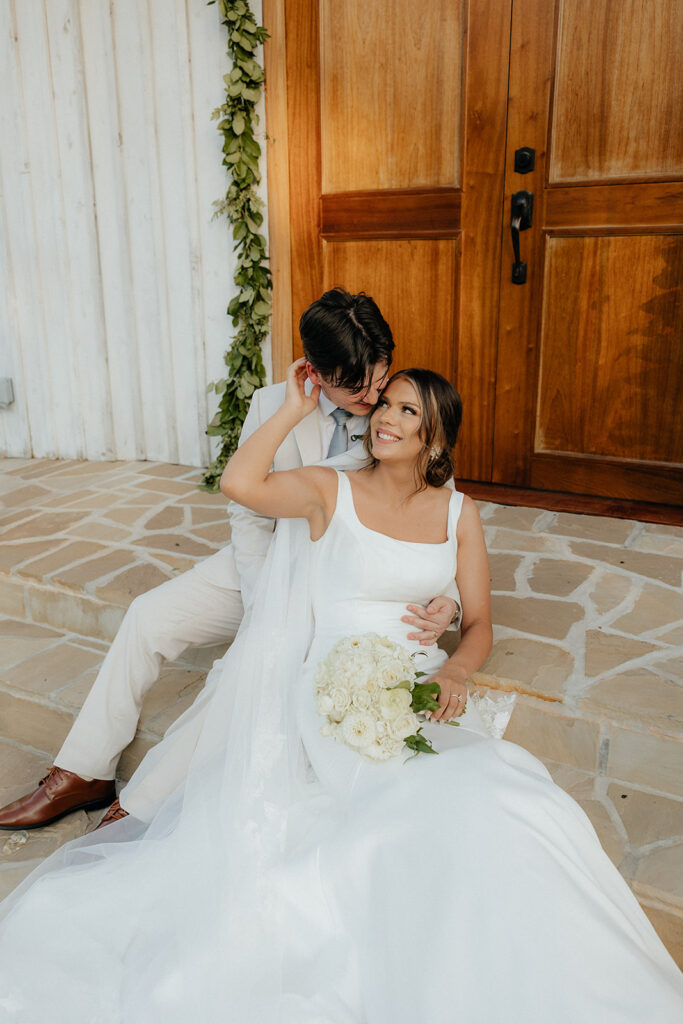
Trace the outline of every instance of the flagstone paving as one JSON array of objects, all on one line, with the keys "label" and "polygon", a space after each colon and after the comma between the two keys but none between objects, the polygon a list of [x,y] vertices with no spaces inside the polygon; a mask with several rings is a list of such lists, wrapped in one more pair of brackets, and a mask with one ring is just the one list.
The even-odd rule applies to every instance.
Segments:
[{"label": "flagstone paving", "polygon": [[[621,870],[674,955],[683,960],[683,528],[479,502],[491,563],[495,633],[492,654],[471,683],[482,690],[513,690],[519,695],[506,737],[543,758],[555,780],[585,808],[609,856]],[[188,569],[230,539],[224,498],[198,490],[199,471],[189,467],[147,463],[95,463],[0,459],[0,805],[26,792],[47,771],[80,706],[129,603],[135,596]],[[120,778],[128,778],[145,753],[198,694],[207,669],[224,649],[189,649],[178,661],[166,666],[145,703],[138,733],[120,762]],[[0,898],[7,893],[44,857],[63,842],[94,827],[101,814],[80,812],[42,830],[0,834]],[[449,635],[443,646],[452,650],[455,637]]]}]

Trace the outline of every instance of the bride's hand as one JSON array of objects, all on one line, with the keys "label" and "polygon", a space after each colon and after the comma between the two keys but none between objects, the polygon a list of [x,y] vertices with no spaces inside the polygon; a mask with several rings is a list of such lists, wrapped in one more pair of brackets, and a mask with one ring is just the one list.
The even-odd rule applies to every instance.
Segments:
[{"label": "bride's hand", "polygon": [[310,395],[306,395],[305,386],[308,377],[306,367],[306,360],[303,356],[289,366],[286,376],[286,392],[284,406],[301,420],[316,408],[321,391],[320,384],[314,386]]},{"label": "bride's hand", "polygon": [[440,709],[433,712],[426,712],[426,716],[433,721],[446,721],[457,718],[464,712],[466,705],[468,692],[465,678],[460,680],[450,675],[437,673],[431,678],[439,684],[441,692],[437,699]]}]

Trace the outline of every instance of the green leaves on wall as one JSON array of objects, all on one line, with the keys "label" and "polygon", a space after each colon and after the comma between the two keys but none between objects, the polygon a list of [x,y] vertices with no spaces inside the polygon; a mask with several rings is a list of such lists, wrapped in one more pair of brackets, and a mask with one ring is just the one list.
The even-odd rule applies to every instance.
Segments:
[{"label": "green leaves on wall", "polygon": [[260,120],[255,109],[260,98],[265,75],[254,54],[268,36],[264,27],[258,26],[246,0],[210,0],[217,3],[227,32],[227,49],[232,62],[232,70],[224,76],[225,100],[211,115],[223,137],[223,163],[230,175],[230,183],[224,198],[215,202],[215,216],[226,216],[231,224],[237,263],[234,279],[236,293],[226,309],[236,331],[232,344],[224,356],[228,375],[209,385],[207,390],[221,395],[218,410],[207,429],[207,434],[222,438],[220,452],[204,473],[202,489],[217,490],[223,468],[236,448],[251,396],[255,390],[266,382],[261,346],[269,332],[272,284],[265,236],[259,231],[263,222],[262,203],[255,191],[261,180],[260,165],[261,148],[253,133]]}]

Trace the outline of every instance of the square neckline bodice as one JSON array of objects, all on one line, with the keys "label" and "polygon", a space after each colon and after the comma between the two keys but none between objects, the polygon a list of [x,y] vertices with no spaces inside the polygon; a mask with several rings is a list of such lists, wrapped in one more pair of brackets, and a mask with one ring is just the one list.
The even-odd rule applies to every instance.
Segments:
[{"label": "square neckline bodice", "polygon": [[445,548],[453,543],[454,537],[452,531],[454,529],[453,518],[455,499],[457,492],[453,489],[447,508],[447,539],[442,542],[429,542],[404,540],[366,526],[361,520],[356,508],[349,472],[336,469],[338,484],[337,500],[333,520],[341,506],[346,506],[349,519],[363,531],[376,537],[380,537],[398,544],[432,549]]}]

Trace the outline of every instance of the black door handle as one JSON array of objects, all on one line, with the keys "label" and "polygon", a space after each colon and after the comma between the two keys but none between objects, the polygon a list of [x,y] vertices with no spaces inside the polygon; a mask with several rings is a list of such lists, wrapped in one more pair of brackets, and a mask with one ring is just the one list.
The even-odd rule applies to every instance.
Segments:
[{"label": "black door handle", "polygon": [[511,196],[511,232],[514,255],[514,261],[512,269],[512,282],[516,284],[525,284],[527,267],[525,262],[521,260],[519,236],[520,231],[530,228],[532,224],[533,194],[522,189]]}]

